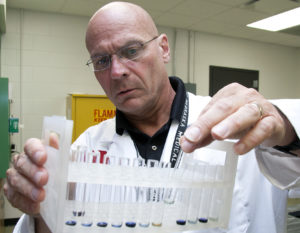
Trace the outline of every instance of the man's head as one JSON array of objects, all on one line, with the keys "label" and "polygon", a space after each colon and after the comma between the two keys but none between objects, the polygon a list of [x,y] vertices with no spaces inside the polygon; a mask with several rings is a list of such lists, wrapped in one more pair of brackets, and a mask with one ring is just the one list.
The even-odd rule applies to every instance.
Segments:
[{"label": "man's head", "polygon": [[91,60],[94,64],[98,63],[95,67],[102,70],[95,72],[96,77],[106,94],[117,107],[126,114],[145,114],[158,103],[164,94],[164,90],[169,83],[165,65],[169,60],[169,49],[167,37],[163,34],[159,36],[157,29],[152,19],[148,13],[140,7],[131,3],[121,2],[112,2],[99,9],[93,16],[89,22],[86,37],[86,46],[91,56]]}]

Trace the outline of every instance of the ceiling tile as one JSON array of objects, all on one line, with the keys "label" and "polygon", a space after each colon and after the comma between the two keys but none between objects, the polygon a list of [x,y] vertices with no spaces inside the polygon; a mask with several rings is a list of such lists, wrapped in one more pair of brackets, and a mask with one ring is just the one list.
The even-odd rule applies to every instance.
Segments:
[{"label": "ceiling tile", "polygon": [[225,22],[234,25],[246,25],[257,20],[261,19],[266,17],[266,14],[261,13],[250,10],[234,8],[231,8],[233,9],[224,12],[214,17],[214,20],[222,22]]},{"label": "ceiling tile", "polygon": [[203,19],[205,20],[201,20],[196,23],[192,25],[190,25],[188,29],[196,31],[199,31],[213,33],[220,33],[225,32],[229,30],[233,30],[236,26],[233,26],[229,24],[222,24],[224,23],[213,21],[215,20],[211,20]]},{"label": "ceiling tile", "polygon": [[219,3],[224,5],[233,6],[238,6],[243,5],[247,2],[249,2],[249,0],[205,0],[209,2]]},{"label": "ceiling tile", "polygon": [[239,26],[232,29],[230,29],[226,31],[221,32],[220,34],[227,36],[234,37],[242,38],[247,39],[256,39],[260,32],[256,29],[250,28],[243,26]]},{"label": "ceiling tile", "polygon": [[13,8],[20,8],[32,10],[40,11],[57,12],[61,7],[64,3],[65,0],[57,0],[49,1],[31,0],[8,0],[7,2],[7,6]]},{"label": "ceiling tile", "polygon": [[153,10],[148,10],[148,12],[156,23],[156,19],[165,14],[164,13],[164,12]]},{"label": "ceiling tile", "polygon": [[249,6],[242,6],[245,8],[251,10],[268,14],[269,16],[277,14],[294,8],[299,7],[300,7],[300,3],[298,1],[298,3],[294,1],[288,0],[260,0]]},{"label": "ceiling tile", "polygon": [[170,10],[171,13],[175,13],[177,14],[191,16],[199,18],[203,18],[216,15],[217,14],[227,9],[230,9],[231,7],[216,3],[209,2],[205,1],[193,0],[187,0],[183,2],[177,5],[177,6]]},{"label": "ceiling tile", "polygon": [[66,14],[70,14],[86,16],[91,16],[102,6],[106,3],[105,1],[85,0],[65,0],[65,4],[63,6],[60,10],[60,12]]},{"label": "ceiling tile", "polygon": [[198,21],[198,19],[190,16],[174,14],[175,13],[164,13],[164,14],[160,16],[156,19],[156,23],[163,26],[167,26],[179,28],[186,28],[192,24],[193,24]]},{"label": "ceiling tile", "polygon": [[[252,0],[127,0],[141,6],[147,10],[154,19],[156,23],[163,26],[167,26],[224,35],[234,37],[245,38],[273,43],[284,44],[285,42],[287,46],[293,46],[300,47],[299,42],[299,37],[287,34],[285,35],[254,29],[247,28],[245,25],[252,22],[293,8],[300,7],[300,3],[290,0],[260,0],[250,5],[245,4]],[[7,0],[7,6],[11,8],[22,8],[30,10],[45,12],[55,12],[64,14],[79,15],[90,17],[96,10],[104,4],[112,1],[109,0]]]},{"label": "ceiling tile", "polygon": [[179,4],[180,2],[184,2],[186,0],[130,0],[127,2],[131,2],[141,6],[142,7],[147,10],[165,11],[167,11],[172,8]]}]

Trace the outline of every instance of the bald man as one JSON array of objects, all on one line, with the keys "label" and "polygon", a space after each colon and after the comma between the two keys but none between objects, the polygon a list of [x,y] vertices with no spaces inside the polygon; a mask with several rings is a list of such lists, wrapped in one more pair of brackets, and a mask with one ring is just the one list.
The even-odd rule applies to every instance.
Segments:
[{"label": "bald man", "polygon": [[[130,158],[138,156],[146,159],[167,160],[174,163],[178,156],[172,147],[179,138],[174,135],[183,135],[180,139],[182,149],[189,152],[217,140],[237,138],[234,148],[237,154],[245,154],[239,158],[228,232],[269,233],[284,232],[285,224],[285,212],[287,192],[277,189],[260,172],[256,159],[256,155],[270,156],[265,165],[274,157],[284,154],[279,149],[298,141],[300,127],[296,123],[300,113],[287,109],[287,101],[279,101],[276,107],[257,92],[237,84],[232,84],[219,91],[213,98],[197,96],[186,92],[182,81],[176,77],[168,77],[165,65],[170,60],[170,50],[167,36],[163,34],[159,35],[155,25],[148,13],[139,6],[123,2],[113,2],[104,6],[96,12],[89,22],[86,35],[86,46],[90,54],[90,58],[87,63],[92,69],[98,81],[108,97],[115,105],[117,109],[116,118],[108,120],[90,128],[77,139],[72,146],[88,146],[88,141],[97,147],[89,149],[105,150],[111,154],[118,154]],[[19,222],[14,232],[50,232],[39,214],[39,203],[46,197],[43,187],[47,182],[48,174],[43,166],[47,156],[44,146],[38,139],[29,139],[25,144],[24,153],[16,156],[12,167],[7,172],[7,181],[4,188],[7,198],[13,205],[26,213]],[[100,148],[101,141],[110,142],[108,148]],[[224,232],[220,229],[213,229],[209,232]],[[279,146],[275,150],[272,146]]]}]

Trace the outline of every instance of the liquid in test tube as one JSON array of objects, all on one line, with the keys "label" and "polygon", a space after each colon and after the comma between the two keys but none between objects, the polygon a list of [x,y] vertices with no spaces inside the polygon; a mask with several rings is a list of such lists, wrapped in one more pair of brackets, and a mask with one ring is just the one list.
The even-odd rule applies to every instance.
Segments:
[{"label": "liquid in test tube", "polygon": [[[209,211],[210,213],[211,204],[213,189],[212,187],[207,187],[203,188],[201,200],[199,215],[199,218],[198,218],[200,222],[205,223],[208,221]],[[207,165],[206,168],[205,177],[205,181],[208,182],[214,182],[215,180],[216,174],[216,170],[217,166],[213,165]]]},{"label": "liquid in test tube", "polygon": [[[158,227],[162,226],[162,223],[164,211],[163,194],[164,188],[157,187],[154,187],[150,188],[150,197],[152,204],[151,218],[152,226],[154,226]],[[147,162],[147,168],[149,169],[153,169],[153,173],[154,172],[159,168],[159,162],[156,160],[150,160],[150,158]]]},{"label": "liquid in test tube", "polygon": [[[223,203],[223,188],[221,187],[215,187],[213,190],[212,201],[210,210],[209,215],[209,220],[216,221],[218,221],[220,212],[221,212],[222,207]],[[222,182],[224,177],[224,167],[222,166],[217,166],[216,170],[216,174],[215,181],[220,182]]]},{"label": "liquid in test tube", "polygon": [[[187,218],[189,223],[194,224],[196,224],[198,221],[198,214],[200,206],[201,199],[202,193],[203,188],[197,187],[193,187],[191,191],[191,194],[189,203],[188,214]],[[204,181],[206,165],[204,163],[200,162],[199,162],[194,165],[193,174],[193,181],[195,182],[199,182]]]}]

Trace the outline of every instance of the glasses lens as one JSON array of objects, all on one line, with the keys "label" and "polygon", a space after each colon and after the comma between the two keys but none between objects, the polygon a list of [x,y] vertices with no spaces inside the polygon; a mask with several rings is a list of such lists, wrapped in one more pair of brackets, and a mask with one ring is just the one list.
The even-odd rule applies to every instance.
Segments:
[{"label": "glasses lens", "polygon": [[119,50],[118,55],[123,58],[125,58],[129,60],[134,60],[136,59],[142,55],[143,47],[141,44],[137,43],[129,46],[124,47]]},{"label": "glasses lens", "polygon": [[110,64],[110,59],[109,55],[107,55],[105,56],[97,57],[92,60],[94,69],[94,71],[98,71],[103,70],[108,68]]}]

